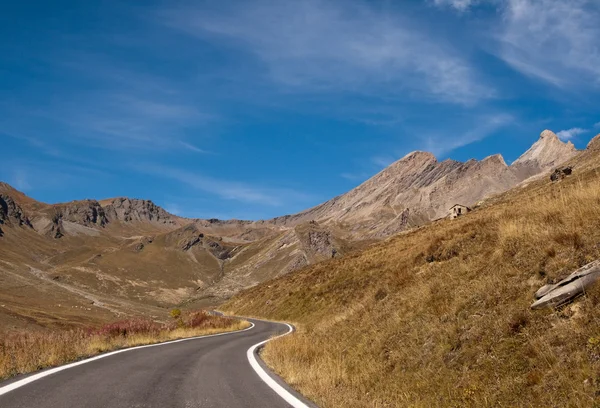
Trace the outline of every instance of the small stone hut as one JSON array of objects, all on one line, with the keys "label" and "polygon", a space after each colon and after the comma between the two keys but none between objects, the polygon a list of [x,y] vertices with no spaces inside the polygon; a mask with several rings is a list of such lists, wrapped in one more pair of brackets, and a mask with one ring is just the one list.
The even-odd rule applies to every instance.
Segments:
[{"label": "small stone hut", "polygon": [[449,210],[449,217],[450,219],[454,219],[465,214],[466,214],[472,210],[468,207],[464,205],[458,204],[453,205]]}]

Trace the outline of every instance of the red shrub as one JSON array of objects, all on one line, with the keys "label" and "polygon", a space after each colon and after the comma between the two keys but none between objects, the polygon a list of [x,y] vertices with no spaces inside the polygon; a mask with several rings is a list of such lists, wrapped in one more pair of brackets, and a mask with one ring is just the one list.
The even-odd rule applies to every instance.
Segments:
[{"label": "red shrub", "polygon": [[156,335],[166,327],[149,320],[141,319],[132,319],[130,320],[126,320],[105,325],[94,333],[102,336],[111,337],[126,336],[140,334],[147,334]]},{"label": "red shrub", "polygon": [[205,326],[208,320],[210,320],[210,316],[205,312],[203,311],[199,311],[201,312],[194,312],[189,314],[186,319],[185,323],[186,327],[191,328],[196,328],[200,327]]}]

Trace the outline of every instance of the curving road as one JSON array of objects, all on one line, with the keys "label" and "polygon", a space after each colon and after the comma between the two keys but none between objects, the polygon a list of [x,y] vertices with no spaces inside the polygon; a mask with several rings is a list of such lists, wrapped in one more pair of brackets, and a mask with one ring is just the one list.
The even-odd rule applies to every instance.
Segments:
[{"label": "curving road", "polygon": [[[136,349],[107,356],[54,373],[24,385],[25,380],[35,378],[31,376],[0,383],[0,408],[121,408],[163,408],[270,407],[281,408],[314,406],[307,402],[299,402],[302,398],[271,374],[262,373],[262,378],[257,374],[264,365],[258,360],[251,367],[252,347],[278,334],[288,333],[289,326],[283,324],[247,319],[255,325],[250,330],[217,336],[201,338]],[[286,391],[289,403],[284,400]],[[273,388],[280,390],[278,394]]]}]

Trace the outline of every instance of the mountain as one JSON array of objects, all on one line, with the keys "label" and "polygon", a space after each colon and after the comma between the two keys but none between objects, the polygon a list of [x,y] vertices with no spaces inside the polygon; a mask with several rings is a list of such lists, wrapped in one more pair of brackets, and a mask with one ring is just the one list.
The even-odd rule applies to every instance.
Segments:
[{"label": "mountain", "polygon": [[274,224],[292,225],[310,220],[317,220],[322,223],[346,226],[352,237],[356,239],[363,237],[382,238],[417,225],[446,216],[450,207],[455,204],[472,206],[484,198],[506,191],[528,178],[544,172],[578,154],[572,143],[563,143],[552,131],[546,130],[541,133],[540,138],[532,147],[509,167],[501,155],[490,156],[480,161],[472,160],[462,163],[450,159],[440,162],[430,152],[412,152],[349,192],[302,213],[273,220]]},{"label": "mountain", "polygon": [[34,200],[5,183],[0,184],[0,306],[0,325],[19,326],[35,323],[45,325],[69,323],[83,324],[106,320],[116,315],[155,314],[163,308],[190,302],[199,305],[220,303],[241,290],[317,262],[341,256],[392,235],[446,216],[449,208],[456,203],[472,206],[485,198],[511,189],[529,177],[542,173],[577,154],[572,144],[563,143],[551,131],[544,131],[538,141],[512,165],[508,166],[500,155],[464,162],[449,160],[439,161],[429,152],[412,152],[351,191],[301,213],[263,221],[217,220],[192,220],[173,215],[150,201],[123,197],[103,200],[88,199],[58,204],[46,204]]}]

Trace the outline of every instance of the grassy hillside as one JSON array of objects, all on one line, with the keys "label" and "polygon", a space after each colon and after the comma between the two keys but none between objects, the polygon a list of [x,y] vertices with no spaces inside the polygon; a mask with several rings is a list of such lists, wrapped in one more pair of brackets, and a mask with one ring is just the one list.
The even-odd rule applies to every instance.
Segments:
[{"label": "grassy hillside", "polygon": [[595,153],[588,152],[576,159],[575,175],[558,183],[551,183],[545,178],[503,195],[466,216],[454,221],[443,220],[375,245],[364,251],[312,266],[240,293],[222,308],[230,312],[295,322],[299,325],[298,333],[269,344],[264,352],[265,360],[291,384],[323,407],[466,406],[600,406],[600,290],[595,288],[573,304],[557,310],[530,311],[534,292],[544,284],[560,280],[574,270],[600,257],[600,157]]}]

